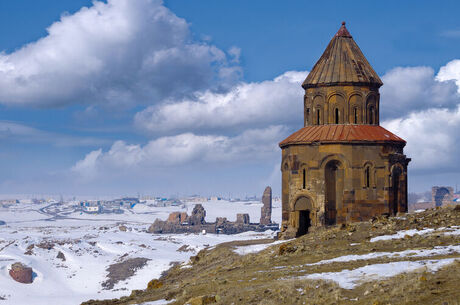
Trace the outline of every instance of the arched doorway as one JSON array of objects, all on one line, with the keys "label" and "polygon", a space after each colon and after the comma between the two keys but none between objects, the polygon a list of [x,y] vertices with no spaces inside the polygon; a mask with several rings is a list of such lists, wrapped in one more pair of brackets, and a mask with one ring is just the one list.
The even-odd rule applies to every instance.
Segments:
[{"label": "arched doorway", "polygon": [[311,216],[312,204],[310,198],[302,196],[297,199],[294,206],[294,210],[296,214],[297,230],[296,237],[298,237],[304,235],[309,232],[308,231],[308,230],[311,225]]},{"label": "arched doorway", "polygon": [[390,215],[396,215],[398,212],[398,208],[400,204],[402,195],[401,190],[400,184],[401,180],[401,176],[402,172],[400,167],[396,166],[393,169],[391,174],[392,178],[392,199],[390,203],[390,212],[389,210]]},{"label": "arched doorway", "polygon": [[340,162],[336,160],[332,160],[327,163],[325,167],[325,182],[326,186],[325,199],[325,225],[332,225],[336,224],[337,220],[337,209],[342,205],[343,183],[343,170]]}]

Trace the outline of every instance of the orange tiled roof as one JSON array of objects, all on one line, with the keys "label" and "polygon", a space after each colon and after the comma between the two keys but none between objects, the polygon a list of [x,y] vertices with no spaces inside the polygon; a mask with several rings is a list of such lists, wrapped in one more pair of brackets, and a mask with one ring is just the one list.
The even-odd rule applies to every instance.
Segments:
[{"label": "orange tiled roof", "polygon": [[326,86],[342,84],[358,84],[375,86],[379,87],[383,84],[376,72],[373,69],[348,31],[345,26],[345,22],[343,22],[341,27],[337,33],[332,39],[324,52],[301,86],[305,89],[312,87]]},{"label": "orange tiled roof", "polygon": [[394,142],[407,143],[403,139],[397,136],[380,126],[374,125],[314,125],[305,127],[295,132],[278,144],[281,148],[290,145],[303,144],[307,144],[315,142],[328,143],[366,142]]}]

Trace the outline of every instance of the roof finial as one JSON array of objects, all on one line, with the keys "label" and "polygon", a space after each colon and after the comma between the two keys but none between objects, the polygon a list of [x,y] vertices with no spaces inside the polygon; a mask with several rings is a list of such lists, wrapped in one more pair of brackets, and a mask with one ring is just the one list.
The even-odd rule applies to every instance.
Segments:
[{"label": "roof finial", "polygon": [[346,28],[345,25],[346,24],[345,21],[342,21],[342,24],[336,35],[336,36],[343,37],[352,37]]}]

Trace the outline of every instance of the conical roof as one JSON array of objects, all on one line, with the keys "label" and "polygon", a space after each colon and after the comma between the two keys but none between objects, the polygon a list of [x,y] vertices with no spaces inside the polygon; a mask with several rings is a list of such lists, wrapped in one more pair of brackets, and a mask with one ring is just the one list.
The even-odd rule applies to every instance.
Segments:
[{"label": "conical roof", "polygon": [[305,89],[313,87],[350,84],[355,85],[366,85],[379,87],[383,84],[376,72],[373,69],[346,28],[343,21],[342,25],[336,34],[332,39],[326,49],[301,86]]}]

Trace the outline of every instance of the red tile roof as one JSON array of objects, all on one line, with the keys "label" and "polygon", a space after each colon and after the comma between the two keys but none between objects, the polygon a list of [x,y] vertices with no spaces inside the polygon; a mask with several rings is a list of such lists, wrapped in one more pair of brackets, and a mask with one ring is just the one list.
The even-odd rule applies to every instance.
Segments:
[{"label": "red tile roof", "polygon": [[370,142],[375,143],[392,142],[407,143],[403,139],[397,136],[380,126],[374,125],[316,125],[305,127],[295,132],[278,144],[281,148],[289,145],[304,144],[309,144],[314,142],[329,143]]}]

